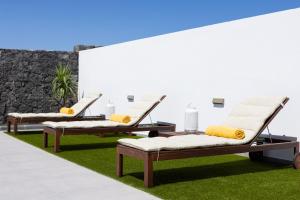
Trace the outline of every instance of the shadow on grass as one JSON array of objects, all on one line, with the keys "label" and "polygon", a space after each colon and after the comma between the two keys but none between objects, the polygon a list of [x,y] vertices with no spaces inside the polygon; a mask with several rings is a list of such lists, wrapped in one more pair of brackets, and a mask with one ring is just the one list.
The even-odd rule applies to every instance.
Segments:
[{"label": "shadow on grass", "polygon": [[83,150],[98,149],[111,148],[115,148],[117,143],[118,142],[108,142],[106,143],[99,143],[83,144],[73,144],[65,145],[61,145],[60,148],[63,151],[78,151]]},{"label": "shadow on grass", "polygon": [[12,132],[8,133],[7,131],[3,133],[7,133],[6,134],[14,136],[15,134],[15,136],[22,135],[34,135],[38,134],[42,135],[43,132],[39,130],[40,131],[19,131],[16,133]]},{"label": "shadow on grass", "polygon": [[[220,163],[214,164],[179,168],[154,170],[154,184],[159,185],[173,183],[190,181],[220,177],[232,176],[237,175],[253,173],[263,172],[281,169],[291,167],[283,164],[277,164],[261,162],[253,162],[249,160],[238,160],[224,163]],[[134,173],[124,174],[129,175],[142,180],[144,175],[143,172],[138,172]]]}]

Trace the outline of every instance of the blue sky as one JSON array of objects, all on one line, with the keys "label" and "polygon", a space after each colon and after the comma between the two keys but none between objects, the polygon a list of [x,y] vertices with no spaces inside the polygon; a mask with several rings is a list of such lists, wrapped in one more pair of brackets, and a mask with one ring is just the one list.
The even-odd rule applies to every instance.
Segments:
[{"label": "blue sky", "polygon": [[0,48],[36,49],[55,50],[71,50],[75,44],[85,44],[106,45],[128,41],[163,34],[193,28],[258,15],[289,9],[300,7],[300,0],[96,0],[25,0],[0,0]]}]

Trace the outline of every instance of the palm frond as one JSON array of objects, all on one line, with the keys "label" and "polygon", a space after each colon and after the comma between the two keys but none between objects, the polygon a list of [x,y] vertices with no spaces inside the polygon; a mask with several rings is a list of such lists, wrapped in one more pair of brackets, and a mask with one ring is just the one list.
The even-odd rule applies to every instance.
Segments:
[{"label": "palm frond", "polygon": [[58,64],[56,68],[55,77],[52,82],[52,92],[54,96],[54,97],[57,101],[61,102],[62,105],[65,105],[67,99],[76,95],[75,92],[77,85],[75,81],[72,77],[72,73],[71,70],[68,65]]}]

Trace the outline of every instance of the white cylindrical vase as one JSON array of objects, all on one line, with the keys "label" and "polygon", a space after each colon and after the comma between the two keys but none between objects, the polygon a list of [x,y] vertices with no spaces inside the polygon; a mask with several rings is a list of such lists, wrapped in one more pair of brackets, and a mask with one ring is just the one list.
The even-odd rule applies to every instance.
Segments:
[{"label": "white cylindrical vase", "polygon": [[198,131],[198,112],[196,108],[191,106],[191,104],[189,104],[186,109],[185,112],[185,117],[184,128],[186,132],[194,132]]}]

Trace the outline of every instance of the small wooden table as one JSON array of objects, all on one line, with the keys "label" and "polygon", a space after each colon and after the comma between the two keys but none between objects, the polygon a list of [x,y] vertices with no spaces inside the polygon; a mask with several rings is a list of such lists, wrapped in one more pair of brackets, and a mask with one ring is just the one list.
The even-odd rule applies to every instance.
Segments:
[{"label": "small wooden table", "polygon": [[104,114],[100,114],[102,115],[94,116],[83,116],[78,119],[78,121],[85,121],[86,119],[86,121],[101,120],[105,120],[106,118]]},{"label": "small wooden table", "polygon": [[201,135],[205,133],[201,131],[193,132],[189,132],[181,131],[179,132],[159,132],[158,136],[163,137],[167,137],[174,136],[185,135],[192,134]]}]

